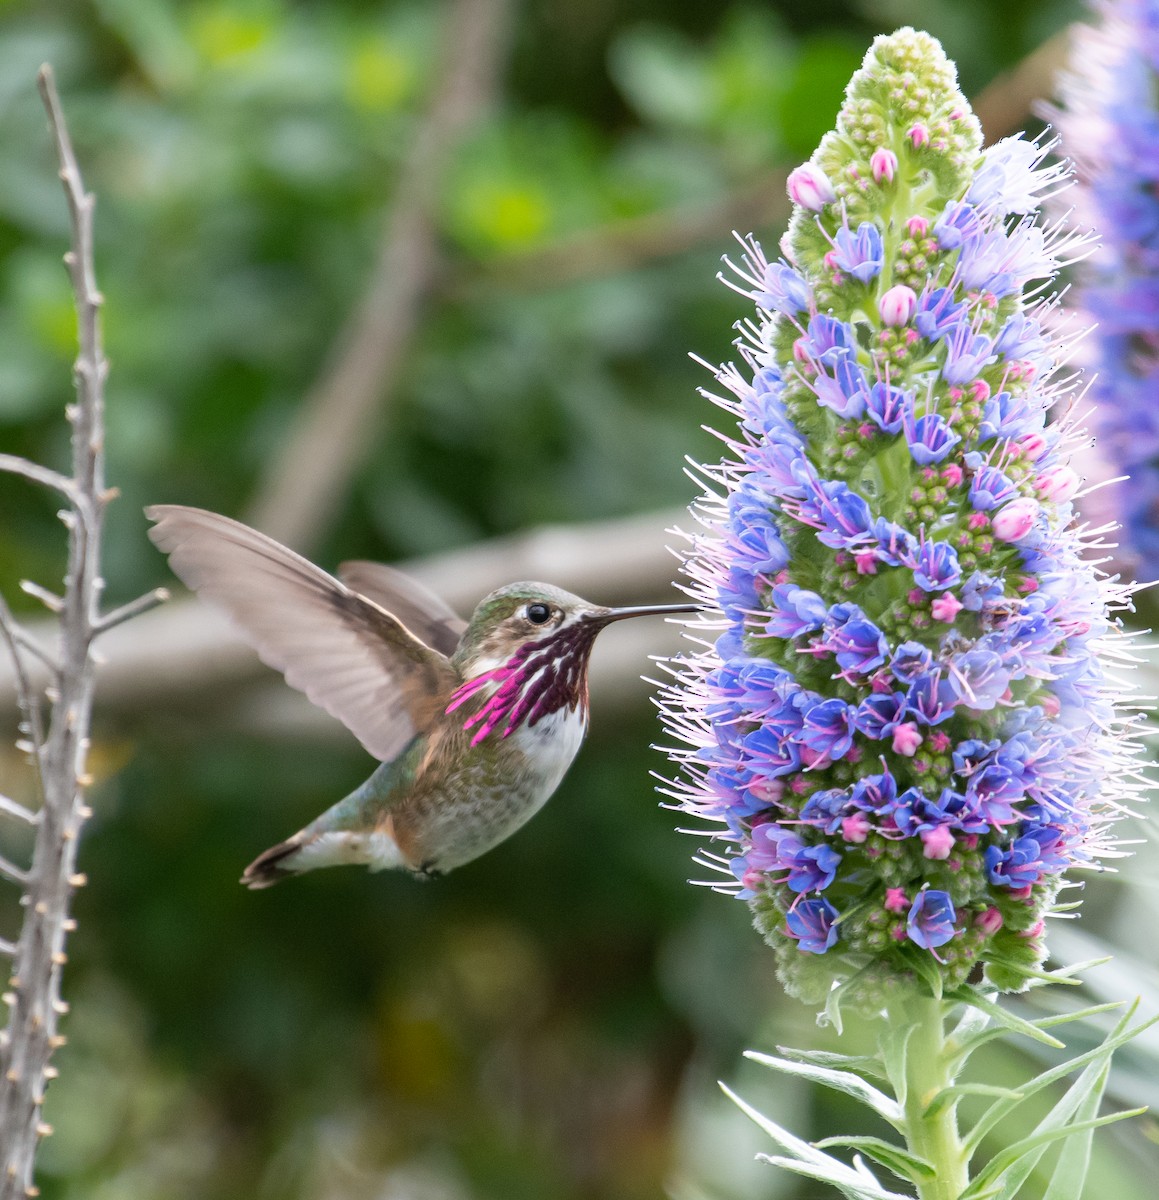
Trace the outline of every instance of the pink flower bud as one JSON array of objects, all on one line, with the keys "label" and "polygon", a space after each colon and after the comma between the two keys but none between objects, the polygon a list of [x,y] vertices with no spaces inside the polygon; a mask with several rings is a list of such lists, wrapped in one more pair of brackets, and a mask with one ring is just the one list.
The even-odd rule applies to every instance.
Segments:
[{"label": "pink flower bud", "polygon": [[963,477],[963,471],[961,465],[952,463],[943,468],[941,475],[943,482],[949,487],[957,487],[962,483]]},{"label": "pink flower bud", "polygon": [[913,216],[908,219],[905,226],[907,231],[911,237],[918,238],[924,237],[929,232],[929,222],[927,218],[920,216]]},{"label": "pink flower bud", "polygon": [[983,379],[976,379],[970,384],[969,389],[974,400],[979,403],[983,403],[991,396],[991,389],[989,384]]},{"label": "pink flower bud", "polygon": [[1027,536],[1036,523],[1040,510],[1040,506],[1037,501],[1028,497],[1020,497],[1007,504],[995,514],[992,524],[993,535],[1004,541],[1015,542]]},{"label": "pink flower bud", "polygon": [[1036,461],[1047,451],[1047,443],[1045,437],[1038,433],[1029,433],[1018,439],[1018,444],[1026,458],[1032,461]]},{"label": "pink flower bud", "polygon": [[933,600],[931,606],[931,614],[935,620],[949,624],[953,623],[964,606],[953,593],[947,591]]},{"label": "pink flower bud", "polygon": [[911,758],[923,741],[923,738],[916,724],[911,722],[907,722],[897,725],[893,733],[892,746],[895,753]]},{"label": "pink flower bud", "polygon": [[1049,692],[1045,692],[1038,701],[1047,716],[1053,719],[1057,717],[1061,709],[1061,705],[1057,696]]},{"label": "pink flower bud", "polygon": [[772,804],[779,803],[783,796],[785,787],[784,782],[779,779],[771,779],[761,776],[756,776],[749,785],[747,789],[748,793],[756,800],[766,804]]},{"label": "pink flower bud", "polygon": [[912,318],[916,309],[917,298],[915,292],[908,286],[900,284],[890,288],[879,299],[879,311],[882,319],[887,326],[897,327],[907,325]]},{"label": "pink flower bud", "polygon": [[859,812],[843,819],[841,823],[842,836],[845,841],[852,844],[858,844],[864,842],[871,831],[872,827],[866,814]]},{"label": "pink flower bud", "polygon": [[1002,928],[1004,922],[1000,910],[994,906],[990,906],[982,913],[977,916],[974,922],[975,927],[986,936],[991,936]]},{"label": "pink flower bud", "polygon": [[762,872],[758,870],[750,868],[744,872],[741,878],[742,886],[746,889],[754,892],[759,891],[764,877]]},{"label": "pink flower bud", "polygon": [[951,740],[947,734],[940,730],[936,730],[930,733],[928,740],[931,749],[936,753],[943,753],[951,747]]},{"label": "pink flower bud", "polygon": [[876,556],[871,552],[863,552],[853,555],[856,566],[857,574],[876,574],[877,570],[877,565]]},{"label": "pink flower bud", "polygon": [[1060,503],[1071,499],[1076,493],[1080,485],[1080,478],[1074,470],[1068,466],[1059,465],[1048,469],[1038,476],[1035,482],[1039,492],[1045,499]]},{"label": "pink flower bud", "polygon": [[887,911],[896,912],[908,911],[910,904],[904,889],[899,887],[891,887],[886,889],[884,906]]},{"label": "pink flower bud", "polygon": [[793,170],[788,177],[787,184],[788,195],[793,202],[816,213],[836,199],[836,193],[830,180],[821,169],[812,163],[805,163]]},{"label": "pink flower bud", "polygon": [[909,137],[914,148],[921,148],[927,146],[930,140],[929,132],[925,125],[921,123],[917,123],[908,130],[907,135]]},{"label": "pink flower bud", "polygon": [[948,858],[955,843],[954,836],[948,827],[939,825],[929,830],[921,831],[919,835],[923,844],[923,854],[925,858],[933,860],[944,860]]},{"label": "pink flower bud", "polygon": [[879,147],[871,154],[870,163],[871,172],[876,183],[881,184],[883,180],[887,182],[893,182],[898,165],[898,159],[894,152],[884,147]]}]

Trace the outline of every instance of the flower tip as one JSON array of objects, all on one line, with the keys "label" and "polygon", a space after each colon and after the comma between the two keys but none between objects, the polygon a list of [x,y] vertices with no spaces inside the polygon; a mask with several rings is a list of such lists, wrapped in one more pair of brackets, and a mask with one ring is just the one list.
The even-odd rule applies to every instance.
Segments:
[{"label": "flower tip", "polygon": [[878,147],[870,157],[870,167],[875,183],[893,182],[898,166],[898,160],[896,154],[891,150],[885,147]]},{"label": "flower tip", "polygon": [[794,169],[788,177],[787,184],[788,195],[793,202],[811,211],[818,212],[836,199],[836,193],[832,183],[826,174],[813,163],[807,162]]},{"label": "flower tip", "polygon": [[913,289],[902,283],[888,289],[879,299],[879,310],[882,320],[887,326],[898,327],[907,325],[913,317],[917,307],[917,297]]},{"label": "flower tip", "polygon": [[992,530],[995,536],[1001,540],[1009,542],[1017,542],[1026,537],[1036,524],[1040,511],[1040,503],[1029,497],[1019,497],[1006,505],[995,514],[992,523]]}]

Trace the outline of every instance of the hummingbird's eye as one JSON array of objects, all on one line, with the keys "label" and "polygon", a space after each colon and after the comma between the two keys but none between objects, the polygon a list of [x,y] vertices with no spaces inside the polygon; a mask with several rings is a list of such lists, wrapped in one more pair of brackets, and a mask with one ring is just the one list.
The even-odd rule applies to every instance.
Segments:
[{"label": "hummingbird's eye", "polygon": [[551,609],[547,604],[541,603],[534,603],[527,606],[525,613],[526,617],[531,623],[539,625],[546,623],[551,618]]}]

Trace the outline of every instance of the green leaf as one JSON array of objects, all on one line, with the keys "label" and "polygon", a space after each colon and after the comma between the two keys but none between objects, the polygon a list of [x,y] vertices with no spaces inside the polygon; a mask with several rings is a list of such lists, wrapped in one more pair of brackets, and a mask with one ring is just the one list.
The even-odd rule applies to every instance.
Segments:
[{"label": "green leaf", "polygon": [[912,1200],[884,1189],[863,1166],[853,1168],[797,1137],[759,1112],[722,1083],[720,1087],[729,1098],[779,1145],[788,1152],[788,1156],[759,1156],[765,1161],[802,1175],[829,1183],[845,1195],[858,1200]]},{"label": "green leaf", "polygon": [[776,1049],[780,1055],[793,1061],[812,1064],[816,1066],[848,1070],[855,1073],[888,1081],[889,1077],[879,1057],[867,1055],[848,1055],[827,1051],[800,1049],[778,1045]]},{"label": "green leaf", "polygon": [[[1095,1016],[1121,1008],[1124,1002],[1115,1001],[1035,1019],[1029,1023],[1039,1029],[1046,1029]],[[990,1027],[968,1037],[962,1041],[952,1060],[957,1071],[974,1051],[991,1041],[1006,1035],[1008,1029],[1001,1027]]]},{"label": "green leaf", "polygon": [[1040,1030],[1036,1024],[1014,1015],[976,989],[967,985],[959,988],[948,995],[949,999],[974,1006],[986,1013],[1007,1029],[1021,1034],[1056,1049],[1064,1049],[1064,1043]]},{"label": "green leaf", "polygon": [[880,1039],[881,1058],[898,1103],[904,1109],[907,1100],[908,1088],[907,1061],[909,1041],[915,1026],[911,1023],[890,1026]]},{"label": "green leaf", "polygon": [[825,1167],[808,1164],[786,1157],[761,1154],[757,1156],[759,1160],[803,1176],[830,1184],[852,1200],[910,1200],[910,1198],[885,1190],[877,1183],[868,1179],[851,1181],[843,1178]]},{"label": "green leaf", "polygon": [[[1107,1060],[1116,1049],[1159,1021],[1158,1015],[1130,1029],[1124,1028],[1138,1005],[1137,1000],[1100,1045],[1036,1076],[1019,1087],[1022,1096],[1029,1096],[1090,1063],[1101,1063]],[[1010,1112],[1015,1101],[999,1100],[990,1106],[966,1136],[963,1143],[971,1153],[976,1149],[984,1135]],[[1067,1092],[1069,1096],[1077,1086],[1080,1080]]]},{"label": "green leaf", "polygon": [[[1093,1127],[1084,1131],[1072,1130],[1073,1136],[1064,1144],[1043,1200],[1081,1200],[1090,1162],[1090,1155],[1093,1138]],[[1076,1116],[1082,1121],[1092,1120],[1097,1113],[1102,1100],[1111,1065],[1109,1060],[1098,1073],[1098,1077],[1077,1109]]]},{"label": "green leaf", "polygon": [[1146,1106],[1136,1109],[1123,1111],[1100,1118],[1072,1123],[1033,1134],[1004,1149],[991,1160],[971,1184],[961,1194],[958,1200],[978,1200],[985,1195],[989,1195],[994,1184],[1021,1159],[1058,1141],[1078,1133],[1141,1115],[1147,1111]]},{"label": "green leaf", "polygon": [[782,1073],[804,1078],[820,1085],[845,1093],[869,1107],[885,1120],[899,1129],[904,1126],[904,1115],[900,1106],[895,1100],[851,1071],[834,1069],[767,1055],[753,1051],[747,1051],[745,1057]]},{"label": "green leaf", "polygon": [[834,1146],[844,1146],[860,1151],[900,1177],[914,1183],[919,1183],[937,1178],[936,1167],[925,1159],[899,1146],[878,1138],[866,1136],[829,1137],[813,1144],[819,1149]]},{"label": "green leaf", "polygon": [[923,1111],[923,1116],[932,1117],[941,1111],[949,1104],[966,1095],[976,1095],[1007,1099],[1017,1101],[1023,1098],[1024,1093],[1013,1089],[978,1083],[966,1083],[947,1086],[937,1093]]}]

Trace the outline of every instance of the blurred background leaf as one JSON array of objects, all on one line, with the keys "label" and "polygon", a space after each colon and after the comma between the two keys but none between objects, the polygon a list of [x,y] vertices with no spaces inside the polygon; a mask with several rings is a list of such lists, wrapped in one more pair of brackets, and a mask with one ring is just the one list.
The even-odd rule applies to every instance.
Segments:
[{"label": "blurred background leaf", "polygon": [[[235,1196],[360,1200],[756,1200],[817,1194],[752,1161],[767,1145],[717,1093],[714,1079],[729,1076],[762,1111],[823,1137],[848,1116],[841,1105],[740,1066],[741,1049],[817,1039],[808,1012],[784,1001],[742,905],[686,884],[691,848],[652,792],[657,727],[643,698],[593,694],[593,736],[553,802],[528,828],[482,860],[432,885],[352,871],[323,872],[255,896],[235,884],[242,865],[358,783],[370,766],[351,738],[256,734],[222,718],[231,697],[196,691],[182,704],[180,680],[167,682],[172,702],[100,708],[95,807],[66,985],[74,1009],[50,1100],[41,1193],[50,1200],[225,1200]],[[974,94],[1078,15],[1076,4],[827,0],[810,6],[700,0],[516,3],[492,103],[452,157],[434,213],[439,257],[408,352],[315,558],[330,568],[343,557],[407,559],[534,527],[674,509],[691,497],[682,457],[712,458],[714,412],[695,392],[708,379],[687,353],[725,360],[740,306],[713,278],[735,223],[776,244],[785,203],[769,179],[811,152],[872,35],[903,23],[921,24],[943,39]],[[406,157],[438,88],[440,4],[417,2],[12,0],[0,10],[0,433],[3,448],[56,464],[64,453],[73,321],[61,258],[68,230],[33,81],[38,64],[52,59],[98,211],[99,269],[108,304],[110,476],[124,496],[113,509],[106,572],[112,602],[169,580],[144,535],[144,503],[187,502],[243,517],[366,286]],[[0,478],[0,585],[15,602],[19,577],[58,581],[62,543],[50,500]],[[1151,1196],[1157,1161],[1145,1124],[1106,1133],[1094,1179],[1124,1198]],[[1088,934],[1138,939],[1139,893],[1121,881],[1097,890]],[[15,756],[5,757],[5,790],[21,787]]]}]

